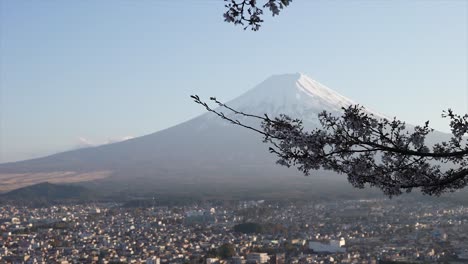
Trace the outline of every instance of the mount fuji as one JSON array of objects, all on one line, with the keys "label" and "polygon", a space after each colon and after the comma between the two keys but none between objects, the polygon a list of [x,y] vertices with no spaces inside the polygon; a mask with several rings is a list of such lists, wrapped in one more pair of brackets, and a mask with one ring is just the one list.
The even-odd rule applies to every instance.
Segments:
[{"label": "mount fuji", "polygon": [[[163,193],[185,193],[191,191],[221,195],[234,190],[245,197],[253,193],[263,192],[267,196],[274,196],[282,190],[287,190],[295,193],[308,192],[315,186],[323,190],[323,186],[329,183],[334,186],[338,182],[345,183],[345,177],[329,172],[317,172],[317,177],[305,177],[293,168],[288,169],[275,163],[276,157],[268,151],[268,146],[263,143],[261,136],[249,130],[233,125],[211,113],[206,113],[191,120],[158,132],[116,143],[64,152],[42,158],[10,163],[0,164],[0,191],[5,191],[45,181],[57,183],[64,182],[82,182],[100,188],[122,189]],[[235,109],[248,113],[260,115],[266,114],[271,117],[283,114],[302,119],[305,127],[312,128],[318,125],[317,114],[323,110],[338,114],[342,108],[356,103],[303,74],[274,75],[227,104]],[[380,113],[368,110],[375,115],[383,117]]]}]

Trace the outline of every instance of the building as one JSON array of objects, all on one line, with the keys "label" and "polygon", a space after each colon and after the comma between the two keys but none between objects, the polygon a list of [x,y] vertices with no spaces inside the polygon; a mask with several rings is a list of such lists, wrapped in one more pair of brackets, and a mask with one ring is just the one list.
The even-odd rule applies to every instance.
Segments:
[{"label": "building", "polygon": [[231,259],[231,263],[234,264],[245,264],[246,261],[245,261],[244,257],[240,256],[233,256]]},{"label": "building", "polygon": [[346,248],[341,247],[345,245],[345,242],[343,238],[342,240],[338,241],[339,240],[331,240],[327,243],[322,242],[318,241],[310,241],[309,244],[309,249],[313,250],[314,252],[321,253],[342,253],[346,252]]},{"label": "building", "polygon": [[269,257],[267,253],[251,253],[247,255],[247,257],[246,262],[249,263],[258,263],[256,264],[268,263],[269,259]]},{"label": "building", "polygon": [[285,253],[278,253],[274,255],[273,255],[269,262],[271,264],[285,264],[286,262]]},{"label": "building", "polygon": [[206,264],[214,264],[219,263],[219,259],[217,258],[207,258],[206,260]]}]

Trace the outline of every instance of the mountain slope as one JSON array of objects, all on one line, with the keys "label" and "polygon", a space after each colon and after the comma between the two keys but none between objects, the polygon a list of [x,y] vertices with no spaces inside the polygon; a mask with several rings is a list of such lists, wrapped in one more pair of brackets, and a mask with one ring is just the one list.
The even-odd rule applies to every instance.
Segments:
[{"label": "mountain slope", "polygon": [[47,201],[70,200],[77,199],[89,198],[91,194],[89,190],[85,188],[80,186],[64,185],[53,184],[46,182],[42,183],[36,184],[33,185],[17,189],[4,194],[0,195],[0,200],[28,201],[34,201],[38,200]]},{"label": "mountain slope", "polygon": [[[6,190],[48,180],[53,176],[54,182],[67,182],[90,181],[106,184],[120,184],[118,188],[159,188],[159,190],[183,190],[191,189],[216,190],[238,188],[247,190],[251,188],[272,188],[271,184],[276,183],[284,188],[286,183],[297,186],[311,180],[305,178],[294,169],[287,169],[275,164],[276,157],[268,152],[268,146],[262,143],[260,135],[248,130],[232,125],[209,112],[196,118],[170,128],[148,135],[112,144],[61,153],[42,158],[12,163],[0,164],[0,191]],[[274,75],[254,88],[227,104],[244,112],[260,115],[267,114],[271,117],[284,114],[303,119],[305,127],[312,128],[318,125],[317,114],[324,110],[337,114],[340,109],[356,103],[302,74]],[[336,174],[320,172],[319,175],[336,176]],[[376,115],[382,115],[368,110]]]}]

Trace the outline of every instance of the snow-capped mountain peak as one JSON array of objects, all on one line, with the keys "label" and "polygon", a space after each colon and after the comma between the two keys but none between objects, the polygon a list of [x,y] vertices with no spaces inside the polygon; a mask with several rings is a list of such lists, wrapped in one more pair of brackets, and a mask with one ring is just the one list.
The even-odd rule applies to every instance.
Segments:
[{"label": "snow-capped mountain peak", "polygon": [[345,107],[356,104],[355,102],[345,97],[322,84],[317,81],[312,79],[304,74],[299,74],[300,76],[298,80],[296,81],[297,89],[301,92],[313,98],[318,98],[326,102],[331,106],[333,105],[340,108]]},{"label": "snow-capped mountain peak", "polygon": [[248,113],[260,115],[267,114],[272,118],[281,114],[286,114],[292,117],[302,118],[305,121],[317,121],[317,114],[324,110],[335,113],[340,112],[342,107],[347,107],[357,103],[343,96],[315,80],[302,73],[289,74],[274,75],[264,81],[239,97],[227,103],[230,106],[238,110]]}]

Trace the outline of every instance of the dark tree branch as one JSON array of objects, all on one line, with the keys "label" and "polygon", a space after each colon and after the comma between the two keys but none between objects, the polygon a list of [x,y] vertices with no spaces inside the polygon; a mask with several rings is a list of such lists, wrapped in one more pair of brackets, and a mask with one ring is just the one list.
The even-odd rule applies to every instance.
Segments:
[{"label": "dark tree branch", "polygon": [[250,27],[254,31],[258,31],[263,21],[262,17],[263,13],[263,9],[269,9],[273,16],[280,14],[280,10],[288,6],[293,0],[264,0],[265,4],[260,7],[257,0],[223,0],[226,2],[225,6],[227,10],[223,15],[225,21],[229,23],[233,23],[236,25],[245,25],[244,30]]},{"label": "dark tree branch", "polygon": [[[404,122],[398,120],[378,119],[361,107],[357,105],[344,108],[342,116],[338,117],[324,111],[318,115],[322,127],[311,131],[305,131],[301,120],[291,118],[285,115],[273,118],[245,113],[232,108],[214,98],[210,98],[221,110],[214,109],[195,95],[191,96],[197,104],[202,105],[209,111],[234,124],[254,131],[264,136],[264,142],[272,144],[268,151],[278,156],[278,163],[285,166],[295,166],[306,175],[315,170],[320,169],[330,170],[348,175],[348,179],[352,185],[358,188],[364,188],[366,184],[380,188],[386,194],[390,196],[401,194],[403,190],[408,192],[415,188],[420,188],[422,192],[431,195],[438,195],[444,192],[464,188],[468,183],[468,145],[464,136],[468,135],[468,115],[461,116],[454,114],[450,109],[442,115],[450,120],[450,125],[453,137],[447,142],[440,142],[431,148],[425,144],[426,136],[433,131],[427,122],[422,126],[416,126],[411,133],[406,127]],[[237,115],[259,121],[259,128],[247,125],[232,117]],[[451,165],[451,169],[441,171],[441,164]],[[229,115],[225,114],[222,109],[228,110]]]}]

